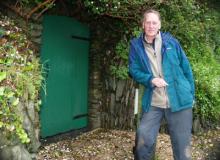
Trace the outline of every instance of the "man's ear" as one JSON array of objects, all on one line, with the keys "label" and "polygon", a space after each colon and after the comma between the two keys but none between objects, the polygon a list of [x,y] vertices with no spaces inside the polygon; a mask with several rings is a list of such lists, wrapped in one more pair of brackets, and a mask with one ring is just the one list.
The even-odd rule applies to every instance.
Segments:
[{"label": "man's ear", "polygon": [[159,31],[161,28],[161,21],[159,24]]},{"label": "man's ear", "polygon": [[145,26],[144,28],[144,20],[142,23],[142,28],[144,31]]}]

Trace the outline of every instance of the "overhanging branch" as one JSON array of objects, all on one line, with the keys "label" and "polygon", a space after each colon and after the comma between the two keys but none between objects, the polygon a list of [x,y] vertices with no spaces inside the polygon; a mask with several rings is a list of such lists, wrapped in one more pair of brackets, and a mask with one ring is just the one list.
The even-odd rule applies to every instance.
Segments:
[{"label": "overhanging branch", "polygon": [[2,1],[0,0],[0,4],[1,4],[6,7],[10,9],[11,11],[15,12],[15,13],[28,21],[32,15],[38,11],[38,10],[42,9],[40,13],[38,13],[34,19],[36,20],[37,19],[46,11],[50,8],[50,6],[57,0],[47,0],[41,3],[40,3],[35,7],[28,12],[27,10],[25,13],[24,9],[17,7],[15,6],[17,6],[17,2],[16,1],[16,5],[12,5],[4,1]]},{"label": "overhanging branch", "polygon": [[[45,2],[37,4],[39,5],[37,6],[31,10],[28,14],[26,18],[27,18],[27,21],[33,14],[34,13],[43,7],[45,6],[47,7],[44,9],[43,10],[39,15],[38,13],[38,17],[50,7],[50,5],[51,5],[57,0],[46,0]],[[45,5],[49,5],[47,6]]]}]

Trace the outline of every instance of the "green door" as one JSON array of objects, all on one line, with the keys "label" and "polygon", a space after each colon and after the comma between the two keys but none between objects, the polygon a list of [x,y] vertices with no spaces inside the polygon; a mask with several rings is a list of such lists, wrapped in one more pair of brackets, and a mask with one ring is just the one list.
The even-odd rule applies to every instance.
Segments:
[{"label": "green door", "polygon": [[46,94],[42,90],[42,104],[40,113],[41,131],[41,137],[45,137],[72,130],[82,128],[87,126],[88,81],[88,63],[89,41],[88,42],[89,35],[89,31],[88,27],[69,17],[55,16],[45,16],[43,22],[43,31],[41,53],[41,60],[45,67],[45,72],[44,76],[46,81]]}]

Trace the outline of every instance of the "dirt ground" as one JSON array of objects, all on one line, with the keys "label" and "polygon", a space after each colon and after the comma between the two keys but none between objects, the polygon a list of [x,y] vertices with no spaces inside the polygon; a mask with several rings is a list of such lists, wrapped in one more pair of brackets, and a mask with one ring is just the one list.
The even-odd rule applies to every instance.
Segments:
[{"label": "dirt ground", "polygon": [[[37,160],[134,160],[133,156],[132,149],[134,145],[135,136],[135,132],[130,131],[108,130],[98,129],[93,131],[81,134],[81,135],[71,139],[71,135],[56,142],[51,142],[44,140],[39,152],[37,156]],[[193,160],[218,160],[220,159],[217,154],[219,154],[220,150],[220,129],[216,129],[193,137],[192,142],[192,154]],[[169,136],[166,134],[159,134],[157,141],[156,154],[156,160],[173,160],[172,156],[172,152],[170,140]]]}]

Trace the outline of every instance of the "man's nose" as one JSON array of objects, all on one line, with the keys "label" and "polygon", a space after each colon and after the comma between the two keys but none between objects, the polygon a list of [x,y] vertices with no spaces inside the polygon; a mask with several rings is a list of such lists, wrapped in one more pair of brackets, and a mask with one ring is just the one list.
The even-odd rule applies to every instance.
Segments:
[{"label": "man's nose", "polygon": [[150,23],[149,28],[153,28],[153,25],[151,24]]},{"label": "man's nose", "polygon": [[149,22],[149,27],[153,27],[154,26],[152,22],[150,24]]}]

